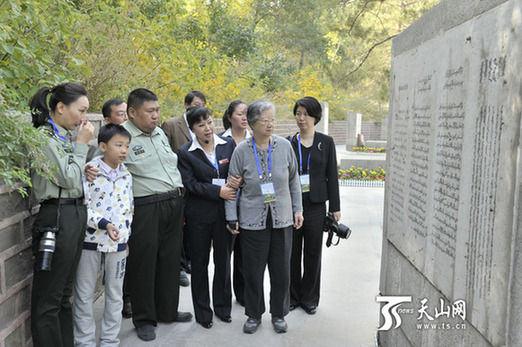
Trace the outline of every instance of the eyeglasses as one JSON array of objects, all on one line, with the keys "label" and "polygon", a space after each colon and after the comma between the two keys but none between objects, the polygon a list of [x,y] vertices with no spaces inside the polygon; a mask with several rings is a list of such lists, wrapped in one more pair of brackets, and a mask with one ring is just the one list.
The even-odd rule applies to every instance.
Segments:
[{"label": "eyeglasses", "polygon": [[273,119],[270,120],[266,119],[261,119],[257,121],[264,126],[267,126],[269,124],[273,125],[275,122],[275,120]]}]

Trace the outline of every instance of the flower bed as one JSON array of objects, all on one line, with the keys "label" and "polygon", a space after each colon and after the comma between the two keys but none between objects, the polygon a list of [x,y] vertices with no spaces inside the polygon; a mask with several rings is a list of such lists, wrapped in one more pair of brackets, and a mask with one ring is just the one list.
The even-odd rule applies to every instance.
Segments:
[{"label": "flower bed", "polygon": [[385,181],[386,172],[383,168],[379,167],[379,168],[375,170],[365,169],[358,167],[353,166],[349,169],[343,170],[342,169],[338,171],[338,178],[340,181],[347,180],[370,181]]},{"label": "flower bed", "polygon": [[373,147],[354,147],[350,150],[353,152],[357,152],[374,153],[384,153],[386,152],[386,148],[384,147],[375,148]]}]

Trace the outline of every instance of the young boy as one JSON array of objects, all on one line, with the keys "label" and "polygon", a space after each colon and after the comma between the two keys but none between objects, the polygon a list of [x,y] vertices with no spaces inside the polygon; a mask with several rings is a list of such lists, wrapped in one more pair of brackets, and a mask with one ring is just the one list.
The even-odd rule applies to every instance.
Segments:
[{"label": "young boy", "polygon": [[107,124],[100,129],[98,139],[99,149],[103,152],[103,156],[96,157],[89,164],[99,169],[98,175],[94,181],[90,183],[84,180],[84,191],[88,214],[87,229],[83,245],[83,249],[77,271],[74,287],[74,339],[75,346],[96,346],[95,335],[95,324],[93,312],[93,299],[99,270],[103,270],[103,279],[105,290],[105,306],[101,325],[100,346],[119,346],[118,336],[122,317],[121,313],[123,304],[122,293],[122,285],[125,272],[127,247],[133,212],[132,177],[123,163],[127,156],[131,138],[131,134],[121,125]]}]

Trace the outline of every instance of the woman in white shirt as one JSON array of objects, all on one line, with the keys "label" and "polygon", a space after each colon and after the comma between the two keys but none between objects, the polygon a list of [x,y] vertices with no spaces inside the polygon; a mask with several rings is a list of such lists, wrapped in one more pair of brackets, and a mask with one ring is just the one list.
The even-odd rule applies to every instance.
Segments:
[{"label": "woman in white shirt", "polygon": [[[248,130],[247,112],[248,104],[241,100],[237,100],[230,103],[223,116],[223,124],[225,131],[220,135],[223,137],[229,137],[234,139],[236,146],[242,141],[251,137],[250,133]],[[234,240],[233,250],[234,254],[233,265],[233,288],[236,299],[240,305],[244,306],[244,285],[242,259],[240,244],[240,237],[238,233]]]},{"label": "woman in white shirt", "polygon": [[237,100],[230,103],[223,116],[223,124],[225,131],[220,135],[224,137],[232,137],[237,145],[242,141],[251,137],[251,135],[247,128],[248,128],[247,113],[247,104],[241,100]]}]

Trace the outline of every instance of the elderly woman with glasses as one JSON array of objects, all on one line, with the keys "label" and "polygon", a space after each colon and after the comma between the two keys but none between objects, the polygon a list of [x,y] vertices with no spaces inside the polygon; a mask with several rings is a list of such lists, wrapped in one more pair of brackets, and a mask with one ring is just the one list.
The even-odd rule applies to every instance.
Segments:
[{"label": "elderly woman with glasses", "polygon": [[275,106],[270,102],[259,100],[250,104],[247,111],[247,119],[254,135],[249,139],[241,142],[236,148],[232,156],[229,171],[229,177],[240,175],[243,179],[239,200],[229,200],[225,201],[227,228],[234,234],[241,233],[241,248],[245,285],[244,295],[245,311],[248,318],[243,327],[243,332],[253,334],[261,323],[261,317],[265,310],[263,287],[264,270],[267,264],[270,276],[270,310],[274,330],[279,333],[287,332],[287,324],[284,319],[289,310],[290,261],[292,238],[292,227],[299,229],[303,224],[301,193],[297,162],[290,143],[285,139],[273,134],[275,114]]}]

